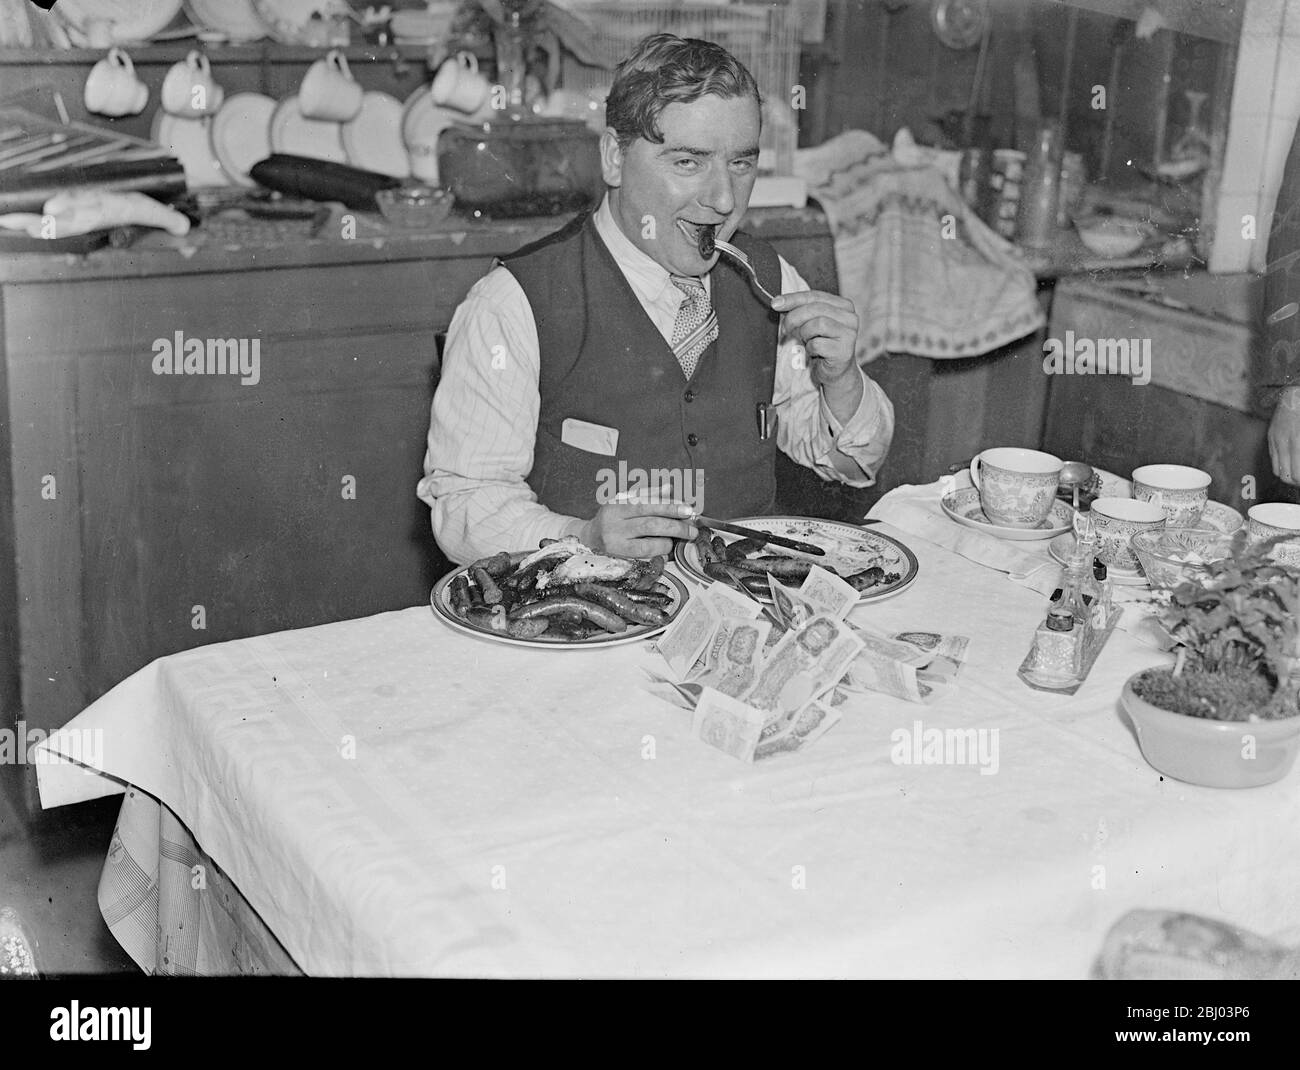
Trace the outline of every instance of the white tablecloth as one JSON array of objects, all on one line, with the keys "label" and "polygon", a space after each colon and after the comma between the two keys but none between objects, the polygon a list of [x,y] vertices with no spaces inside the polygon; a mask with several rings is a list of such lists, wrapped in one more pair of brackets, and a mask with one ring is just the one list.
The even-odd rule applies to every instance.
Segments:
[{"label": "white tablecloth", "polygon": [[[870,715],[847,717],[805,754],[748,767],[692,738],[689,715],[644,693],[642,667],[665,668],[648,643],[585,653],[511,648],[449,631],[425,607],[201,648],[154,662],[98,701],[68,727],[103,729],[103,778],[61,764],[38,767],[47,807],[136,784],[175,811],[307,973],[377,975],[1086,977],[1109,925],[1135,906],[1207,913],[1268,935],[1300,923],[1300,768],[1275,785],[1244,791],[1209,790],[1164,779],[1146,764],[1116,700],[1126,677],[1166,657],[1116,631],[1085,686],[1072,698],[1031,691],[1014,676],[1046,603],[1041,595],[918,538],[903,536],[920,558],[921,577],[903,596],[854,611],[874,626],[964,633],[973,637],[958,688],[932,707],[880,698]],[[922,727],[996,730],[999,762],[994,776],[970,765],[893,764],[891,732]]]}]

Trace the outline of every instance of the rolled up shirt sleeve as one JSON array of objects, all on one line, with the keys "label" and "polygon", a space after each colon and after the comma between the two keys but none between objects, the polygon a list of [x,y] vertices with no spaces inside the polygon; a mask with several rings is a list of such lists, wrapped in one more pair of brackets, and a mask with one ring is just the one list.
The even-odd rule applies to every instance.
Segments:
[{"label": "rolled up shirt sleeve", "polygon": [[[843,425],[835,419],[811,376],[810,362],[803,354],[802,347],[792,340],[783,340],[779,345],[773,402],[778,414],[777,446],[797,463],[815,470],[822,478],[856,487],[873,486],[878,470],[888,452],[894,432],[894,409],[884,391],[859,367],[864,384],[863,397],[854,415]],[[781,259],[782,293],[802,292],[811,289],[793,267]],[[837,454],[856,463],[862,474],[851,473]]]},{"label": "rolled up shirt sleeve", "polygon": [[581,519],[558,514],[541,505],[525,479],[532,466],[540,402],[538,383],[540,362],[535,323],[523,289],[506,269],[498,267],[476,283],[455,313],[447,335],[441,379],[432,404],[423,477],[417,487],[417,495],[431,507],[432,528],[438,544],[451,561],[463,564],[494,553],[538,545],[539,540],[579,534],[585,523]]}]

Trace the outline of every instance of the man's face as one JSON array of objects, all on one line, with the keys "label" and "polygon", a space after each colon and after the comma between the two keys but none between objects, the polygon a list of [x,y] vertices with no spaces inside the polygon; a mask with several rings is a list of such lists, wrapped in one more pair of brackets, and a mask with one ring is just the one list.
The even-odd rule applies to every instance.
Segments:
[{"label": "man's face", "polygon": [[710,94],[688,104],[672,103],[661,112],[658,125],[665,138],[659,145],[638,137],[622,151],[610,129],[604,133],[601,146],[604,179],[611,188],[610,207],[620,229],[634,244],[673,275],[698,276],[710,270],[718,256],[716,252],[706,259],[699,255],[697,239],[700,226],[716,225],[715,237],[726,240],[733,234],[746,210],[756,176],[760,122],[759,104],[751,97],[723,98]]}]

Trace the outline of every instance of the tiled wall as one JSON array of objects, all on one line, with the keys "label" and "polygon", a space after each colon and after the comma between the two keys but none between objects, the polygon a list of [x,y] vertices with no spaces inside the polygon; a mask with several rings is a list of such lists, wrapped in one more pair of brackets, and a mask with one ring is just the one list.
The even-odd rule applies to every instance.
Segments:
[{"label": "tiled wall", "polygon": [[[1283,170],[1300,114],[1300,3],[1295,0],[1246,0],[1237,63],[1220,195],[1216,214],[1215,239],[1209,262],[1211,272],[1264,271],[1270,222]],[[1242,237],[1243,217],[1252,215],[1256,218],[1255,239]]]}]

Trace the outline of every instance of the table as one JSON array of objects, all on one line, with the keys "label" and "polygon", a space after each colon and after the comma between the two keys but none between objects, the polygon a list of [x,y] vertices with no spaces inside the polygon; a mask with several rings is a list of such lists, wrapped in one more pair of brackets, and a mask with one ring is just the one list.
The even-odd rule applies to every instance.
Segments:
[{"label": "table", "polygon": [[[690,716],[643,692],[644,668],[664,668],[647,643],[590,652],[516,650],[449,631],[425,607],[199,648],[158,660],[120,684],[66,727],[102,730],[101,777],[64,763],[38,766],[46,806],[134,786],[176,814],[306,973],[327,975],[1087,977],[1107,929],[1128,910],[1144,906],[1206,913],[1266,934],[1300,924],[1300,798],[1296,774],[1252,791],[1219,791],[1166,780],[1145,763],[1116,700],[1126,677],[1167,657],[1116,631],[1085,686],[1072,698],[1029,690],[1014,675],[1044,607],[1043,596],[924,540],[885,527],[917,552],[921,576],[904,595],[854,612],[876,627],[941,630],[972,636],[959,687],[933,706],[880,698],[869,716],[847,717],[804,755],[747,767],[691,738]],[[972,764],[894,764],[894,729],[911,734],[921,729],[977,728],[997,750],[996,773]]]}]

